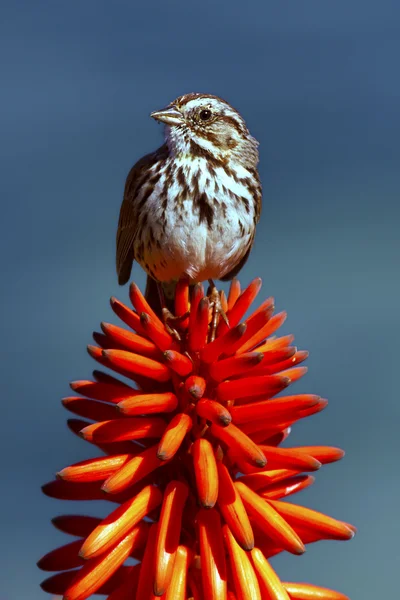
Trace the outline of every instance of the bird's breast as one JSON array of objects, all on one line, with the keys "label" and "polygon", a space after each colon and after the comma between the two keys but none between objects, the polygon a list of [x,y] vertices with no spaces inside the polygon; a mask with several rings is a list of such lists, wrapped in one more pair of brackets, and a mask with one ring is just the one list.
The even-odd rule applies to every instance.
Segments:
[{"label": "bird's breast", "polygon": [[239,166],[227,167],[211,165],[205,160],[200,158],[192,160],[176,160],[165,168],[143,207],[146,213],[145,227],[139,228],[140,233],[137,243],[142,245],[143,253],[143,260],[137,259],[152,276],[161,281],[168,281],[187,276],[194,280],[219,279],[235,267],[247,251],[254,235],[256,217],[255,212],[254,186],[248,185],[253,175],[244,168]]}]

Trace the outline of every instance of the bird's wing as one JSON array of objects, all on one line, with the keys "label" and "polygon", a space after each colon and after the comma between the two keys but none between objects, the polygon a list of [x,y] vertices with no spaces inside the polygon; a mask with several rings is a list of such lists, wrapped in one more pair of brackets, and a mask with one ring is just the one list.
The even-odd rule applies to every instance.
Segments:
[{"label": "bird's wing", "polygon": [[138,232],[137,199],[138,194],[142,186],[146,184],[146,180],[149,176],[149,169],[164,156],[167,150],[166,145],[154,152],[145,156],[134,165],[129,173],[125,184],[124,195],[120,211],[118,227],[116,239],[116,266],[119,284],[122,285],[128,282],[131,273],[132,265],[134,258],[134,241]]}]

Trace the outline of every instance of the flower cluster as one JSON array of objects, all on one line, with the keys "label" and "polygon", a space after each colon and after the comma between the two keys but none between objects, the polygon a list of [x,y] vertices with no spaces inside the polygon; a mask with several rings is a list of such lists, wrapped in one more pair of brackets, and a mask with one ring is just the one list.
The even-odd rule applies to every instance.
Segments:
[{"label": "flower cluster", "polygon": [[93,334],[98,345],[88,347],[90,355],[101,365],[124,377],[124,382],[99,369],[93,372],[93,380],[75,381],[70,386],[77,395],[63,399],[64,406],[79,417],[69,420],[69,429],[100,449],[104,455],[63,468],[43,489],[48,496],[71,500],[108,500],[118,506],[104,519],[80,515],[61,515],[52,520],[55,527],[78,539],[47,554],[39,562],[40,569],[58,572],[41,583],[46,592],[63,595],[64,600],[84,600],[93,594],[106,594],[109,600],[147,600],[160,597],[166,600],[347,600],[343,594],[309,584],[281,582],[268,559],[283,551],[302,555],[306,544],[323,539],[351,540],[355,527],[284,499],[312,485],[314,478],[309,473],[344,456],[340,449],[322,446],[280,447],[295,422],[323,410],[328,402],[314,394],[277,395],[307,372],[299,364],[307,358],[307,352],[297,350],[290,335],[279,337],[274,335],[285,319],[285,313],[274,314],[274,300],[269,298],[243,321],[262,284],[258,278],[241,292],[239,281],[233,280],[228,297],[221,293],[221,302],[230,324],[220,321],[214,341],[208,342],[212,309],[201,285],[196,285],[190,294],[187,282],[178,283],[175,296],[176,331],[172,331],[153,311],[135,283],[129,288],[133,310],[113,298],[110,306],[129,329],[102,322],[103,333]]}]

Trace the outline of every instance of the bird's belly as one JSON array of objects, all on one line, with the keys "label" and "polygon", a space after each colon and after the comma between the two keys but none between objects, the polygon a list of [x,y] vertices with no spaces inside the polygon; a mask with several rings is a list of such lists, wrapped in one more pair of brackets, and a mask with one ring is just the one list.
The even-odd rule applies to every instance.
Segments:
[{"label": "bird's belly", "polygon": [[189,200],[182,203],[181,209],[168,212],[168,220],[154,220],[159,225],[153,226],[153,234],[158,243],[145,250],[142,265],[149,274],[160,281],[168,281],[177,280],[183,277],[188,277],[194,281],[201,281],[209,279],[219,279],[231,271],[240,261],[246,253],[252,240],[254,231],[254,219],[252,215],[234,206],[230,208],[228,203],[221,202],[213,208],[212,219],[210,214],[206,217],[199,207],[193,207],[193,201]]}]

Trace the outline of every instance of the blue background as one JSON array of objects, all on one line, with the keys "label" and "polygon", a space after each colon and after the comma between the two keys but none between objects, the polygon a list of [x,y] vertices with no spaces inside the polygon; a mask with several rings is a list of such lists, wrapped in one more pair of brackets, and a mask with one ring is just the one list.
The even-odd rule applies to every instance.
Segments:
[{"label": "blue background", "polygon": [[[1,2],[0,53],[2,63],[0,103],[1,155],[1,396],[1,600],[45,599],[35,561],[44,553],[70,539],[51,528],[52,515],[83,509],[41,496],[40,486],[66,465],[90,456],[91,448],[68,432],[59,398],[69,394],[68,381],[89,377],[93,366],[84,348],[99,321],[113,319],[108,303],[109,295],[127,300],[127,288],[118,288],[114,266],[114,236],[125,176],[135,160],[161,143],[161,129],[147,115],[185,92],[198,91],[221,95],[238,108],[262,146],[260,170],[264,188],[264,208],[254,251],[240,276],[244,285],[257,275],[264,279],[263,297],[274,294],[278,308],[290,311],[283,331],[295,333],[298,346],[310,350],[309,374],[293,389],[321,394],[331,401],[326,411],[296,426],[291,441],[295,444],[335,444],[347,450],[344,461],[324,468],[317,476],[317,483],[298,498],[303,504],[356,524],[360,532],[351,543],[325,542],[310,546],[304,557],[281,556],[273,562],[283,580],[308,581],[343,591],[354,600],[377,600],[397,597],[399,548],[398,389],[399,277],[400,4],[397,0],[380,2],[347,0],[152,2],[88,0]],[[136,265],[133,278],[143,286],[144,275]],[[103,506],[83,507],[84,511],[102,515]]]}]

